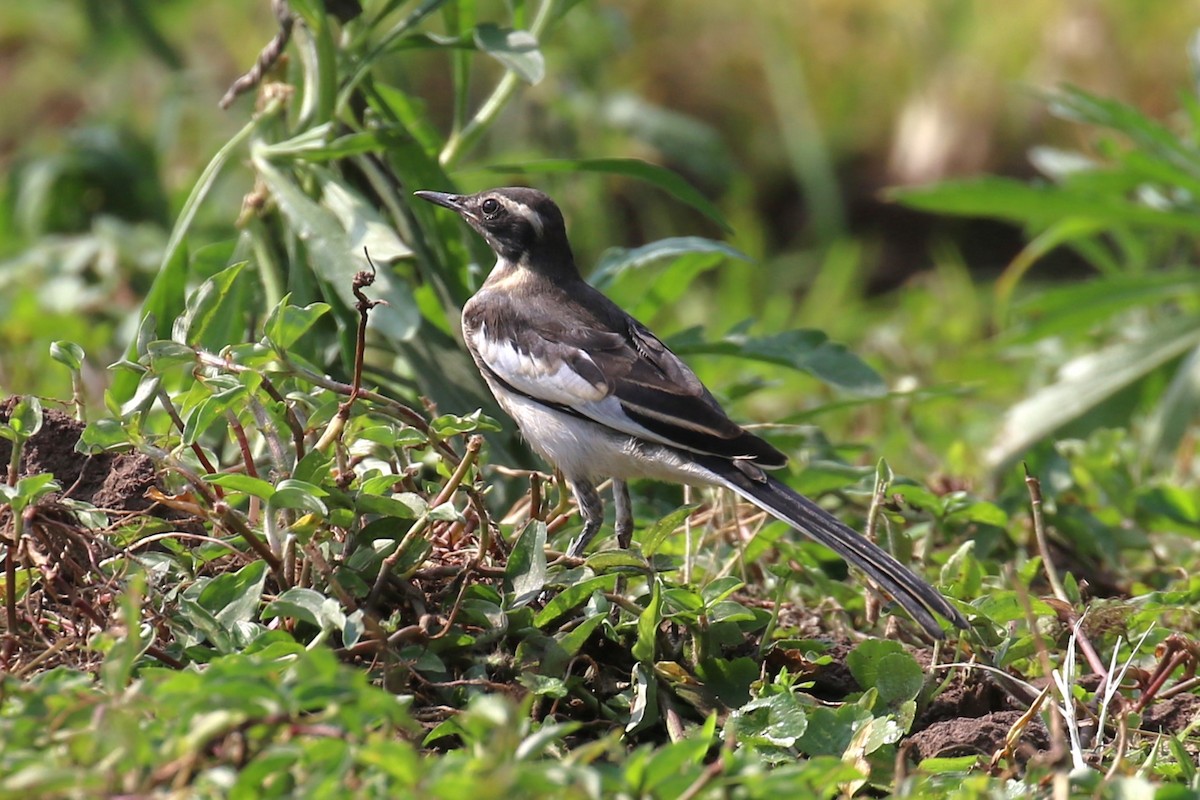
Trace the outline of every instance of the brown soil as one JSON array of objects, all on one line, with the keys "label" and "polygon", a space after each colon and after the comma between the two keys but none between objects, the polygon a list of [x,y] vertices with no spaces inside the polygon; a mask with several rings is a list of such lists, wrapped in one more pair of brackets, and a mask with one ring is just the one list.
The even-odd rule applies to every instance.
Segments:
[{"label": "brown soil", "polygon": [[[20,672],[35,662],[40,670],[63,665],[85,670],[97,668],[102,655],[86,643],[95,632],[112,627],[122,587],[120,579],[100,565],[118,552],[105,531],[86,526],[66,499],[86,502],[106,513],[111,524],[119,525],[140,514],[180,516],[154,503],[145,493],[158,482],[153,460],[142,454],[108,454],[88,456],[74,450],[85,425],[58,410],[44,409],[42,428],[26,442],[21,454],[19,478],[50,472],[62,488],[25,512],[25,534],[17,551],[16,565],[36,576],[14,610],[26,623],[18,637],[7,637],[0,651],[0,671]],[[9,464],[13,443],[0,438],[0,464]],[[11,514],[6,507],[0,515],[0,529],[6,537],[12,529]],[[16,397],[0,403],[0,420],[8,420]]]},{"label": "brown soil", "polygon": [[[961,717],[937,722],[911,736],[908,740],[909,754],[917,761],[932,757],[953,757],[973,754],[989,757],[1005,747],[1006,738],[1023,713],[1019,711],[997,711],[978,717]],[[1021,730],[1019,742],[1013,754],[1022,761],[1039,751],[1047,750],[1050,745],[1049,733],[1039,717],[1034,717]]]},{"label": "brown soil", "polygon": [[[20,465],[20,476],[50,472],[64,489],[59,497],[80,500],[104,509],[119,511],[146,511],[153,502],[144,495],[157,482],[154,464],[147,456],[139,454],[107,454],[88,456],[74,450],[85,425],[58,410],[44,409],[42,428],[25,444]],[[12,443],[0,438],[0,464],[7,464],[11,457]],[[17,397],[0,404],[0,421],[7,420]]]}]

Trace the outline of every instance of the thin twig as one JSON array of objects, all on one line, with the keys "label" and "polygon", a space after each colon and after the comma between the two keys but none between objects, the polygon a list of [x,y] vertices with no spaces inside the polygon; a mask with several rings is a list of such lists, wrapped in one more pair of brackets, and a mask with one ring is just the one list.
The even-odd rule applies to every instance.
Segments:
[{"label": "thin twig", "polygon": [[1040,488],[1040,481],[1030,473],[1028,465],[1024,463],[1025,478],[1031,501],[1032,518],[1037,546],[1042,558],[1043,566],[1055,597],[1065,603],[1071,603],[1060,580],[1050,555],[1049,547],[1046,535],[1042,511],[1043,500]]},{"label": "thin twig", "polygon": [[385,301],[371,300],[362,293],[362,289],[373,284],[376,277],[376,268],[364,247],[368,263],[371,268],[369,272],[365,270],[357,272],[352,281],[352,291],[357,301],[355,306],[359,319],[356,336],[353,376],[350,393],[346,400],[339,404],[337,413],[315,446],[317,450],[322,450],[338,439],[350,417],[352,407],[360,395],[367,326],[370,311],[377,305],[386,304]]},{"label": "thin twig", "polygon": [[266,74],[274,65],[282,55],[290,39],[294,23],[294,19],[287,0],[272,0],[272,7],[279,25],[279,29],[274,36],[262,49],[253,67],[233,82],[219,102],[219,107],[223,110],[228,109],[237,97],[259,85]]}]

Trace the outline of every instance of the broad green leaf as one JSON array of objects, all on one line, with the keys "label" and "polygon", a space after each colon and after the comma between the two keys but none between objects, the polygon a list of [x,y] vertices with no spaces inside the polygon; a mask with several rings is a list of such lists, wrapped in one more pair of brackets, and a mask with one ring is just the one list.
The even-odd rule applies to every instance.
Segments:
[{"label": "broad green leaf", "polygon": [[691,236],[662,239],[636,248],[611,248],[603,253],[595,268],[589,276],[592,283],[600,289],[628,271],[637,270],[661,260],[676,258],[683,255],[696,253],[717,254],[733,259],[749,262],[751,258],[727,243],[700,237]]},{"label": "broad green leaf", "polygon": [[[323,183],[322,202],[337,218],[346,233],[348,250],[359,255],[365,251],[377,265],[412,256],[412,250],[399,238],[392,225],[385,221],[372,204],[368,202],[357,192],[337,179],[328,177]],[[405,301],[411,306],[411,298],[406,294]]]},{"label": "broad green leaf", "polygon": [[83,348],[74,342],[64,341],[55,341],[50,344],[50,355],[56,361],[63,364],[73,371],[81,371],[85,354]]},{"label": "broad green leaf", "polygon": [[804,707],[791,691],[780,691],[773,694],[755,699],[744,705],[737,711],[736,718],[737,737],[741,741],[758,741],[778,747],[792,747],[807,731],[809,724],[809,710]]},{"label": "broad green leaf", "polygon": [[857,682],[865,690],[876,686],[881,668],[881,661],[885,656],[897,654],[905,654],[903,647],[899,642],[888,640],[866,640],[854,648],[846,657],[846,664]]},{"label": "broad green leaf", "polygon": [[[355,249],[353,234],[365,237],[367,228],[364,221],[361,229],[355,227],[356,211],[365,215],[366,204],[360,201],[344,202],[349,195],[340,189],[327,190],[327,195],[339,209],[348,215],[345,222],[354,229],[349,233],[334,212],[309,197],[292,178],[273,165],[259,147],[251,153],[255,166],[285,216],[309,248],[311,265],[316,273],[340,299],[347,308],[353,308],[357,301],[353,293],[353,280],[356,273],[370,268],[361,249]],[[369,297],[387,301],[372,310],[370,319],[372,325],[395,343],[405,342],[416,332],[420,319],[410,292],[387,269],[377,269],[375,282],[366,293]],[[333,178],[325,171],[313,169],[324,186],[334,185]]]},{"label": "broad green leaf", "polygon": [[820,755],[842,756],[852,741],[855,733],[864,723],[873,718],[871,712],[855,704],[845,704],[835,710],[824,707],[817,707],[809,710],[806,729],[794,744],[807,754]]},{"label": "broad green leaf", "polygon": [[211,613],[224,630],[231,630],[234,624],[253,619],[261,599],[268,567],[264,561],[254,561],[237,571],[221,574],[207,582],[195,597],[196,602]]},{"label": "broad green leaf", "polygon": [[1073,360],[1060,369],[1058,381],[1043,388],[1010,409],[1005,415],[993,446],[986,454],[987,463],[995,470],[1004,469],[1027,449],[1165,363],[1200,345],[1200,316],[1185,316],[1169,319],[1132,340],[1116,344]]},{"label": "broad green leaf", "polygon": [[1179,452],[1182,443],[1187,440],[1186,431],[1195,421],[1200,410],[1200,348],[1195,348],[1183,359],[1162,396],[1142,429],[1140,453],[1144,464],[1160,469],[1169,465]]},{"label": "broad green leaf", "polygon": [[40,399],[33,395],[24,395],[10,408],[7,421],[0,424],[0,435],[4,435],[2,431],[8,431],[9,435],[3,437],[22,443],[39,432],[43,423],[43,411]]},{"label": "broad green leaf", "polygon": [[605,614],[595,614],[583,618],[576,626],[566,633],[557,634],[556,638],[566,657],[574,657],[598,626],[604,622],[607,618]]},{"label": "broad green leaf", "polygon": [[1072,281],[1069,285],[1044,287],[1035,294],[1013,306],[1014,325],[1001,337],[1004,344],[1030,344],[1051,336],[1087,331],[1097,326],[1107,324],[1123,311],[1141,307],[1149,307],[1178,298],[1194,296],[1200,291],[1200,277],[1193,271],[1175,274],[1121,275],[1099,277],[1085,281]]},{"label": "broad green leaf", "polygon": [[364,493],[359,493],[355,498],[355,506],[358,511],[403,519],[416,519],[427,511],[426,501],[418,495],[411,493],[401,493],[393,495],[380,495]]},{"label": "broad green leaf", "polygon": [[231,341],[239,341],[241,330],[247,317],[249,296],[246,288],[239,284],[238,279],[248,262],[241,262],[228,267],[204,282],[187,297],[183,313],[173,322],[171,339],[179,343],[202,346],[215,351]]},{"label": "broad green leaf", "polygon": [[325,504],[320,498],[329,495],[325,490],[315,485],[302,481],[291,479],[285,479],[275,486],[275,491],[268,500],[268,508],[272,510],[285,509],[295,509],[318,515],[323,517],[328,515],[328,510]]},{"label": "broad green leaf", "polygon": [[501,63],[531,85],[539,83],[545,76],[545,60],[536,37],[528,31],[503,29],[494,24],[484,23],[474,29],[474,42],[479,49]]},{"label": "broad green leaf", "polygon": [[221,473],[223,474],[205,475],[205,481],[231,491],[238,492],[258,497],[264,500],[269,500],[276,490],[274,485],[263,479],[240,473]]},{"label": "broad green leaf", "polygon": [[652,583],[650,599],[646,607],[639,616],[637,624],[637,638],[631,650],[631,655],[640,663],[649,665],[653,663],[657,650],[657,634],[663,619],[662,614],[662,592],[660,580],[654,579]]},{"label": "broad green leaf", "polygon": [[595,577],[572,583],[551,599],[541,611],[535,616],[534,624],[541,629],[584,602],[596,591],[611,591],[615,585],[617,576],[612,574]]},{"label": "broad green leaf", "polygon": [[697,676],[703,680],[706,687],[728,708],[737,708],[749,703],[751,686],[760,677],[760,665],[753,659],[744,656],[732,659],[715,658],[707,659],[697,664]]},{"label": "broad green leaf", "polygon": [[921,667],[909,653],[893,653],[880,657],[874,687],[878,693],[879,700],[887,707],[895,707],[904,702],[915,700],[924,683],[925,674]]},{"label": "broad green leaf", "polygon": [[545,521],[534,520],[527,524],[515,543],[506,567],[505,576],[512,586],[513,598],[510,608],[519,608],[531,602],[545,587],[547,575],[547,565],[545,551],[547,533]]},{"label": "broad green leaf", "polygon": [[641,534],[640,539],[643,554],[649,558],[657,554],[666,538],[675,532],[698,506],[697,504],[690,504],[679,508],[654,523]]},{"label": "broad green leaf", "polygon": [[668,344],[678,355],[729,355],[784,366],[803,371],[835,387],[866,396],[878,397],[886,394],[887,387],[880,375],[843,345],[831,342],[823,332],[812,330],[794,330],[759,338],[752,337],[737,329],[715,342],[703,341],[698,329],[691,329],[668,340]]},{"label": "broad green leaf", "polygon": [[595,553],[587,557],[585,562],[588,568],[599,575],[614,570],[632,570],[640,572],[649,572],[650,566],[646,559],[632,552],[619,550],[608,550]]},{"label": "broad green leaf", "polygon": [[957,181],[948,181],[932,186],[889,191],[888,196],[910,207],[939,213],[998,218],[1026,224],[1039,231],[1062,219],[1076,217],[1113,226],[1131,225],[1170,230],[1192,234],[1200,233],[1200,217],[1187,212],[1160,209],[1129,200],[1118,194],[1097,192],[1095,187],[1065,187],[1027,183],[1013,179],[989,177]]},{"label": "broad green leaf", "polygon": [[1161,159],[1185,174],[1200,177],[1200,163],[1194,150],[1190,149],[1178,135],[1132,106],[1118,101],[1092,94],[1076,87],[1067,86],[1050,94],[1048,99],[1051,112],[1064,119],[1113,129],[1126,135],[1137,145],[1138,150]]},{"label": "broad green leaf", "polygon": [[0,499],[11,506],[13,513],[19,514],[45,496],[62,489],[51,473],[41,473],[20,478],[14,486],[0,483]]},{"label": "broad green leaf", "polygon": [[146,355],[149,366],[156,372],[161,373],[173,365],[194,363],[197,359],[197,349],[187,344],[172,340],[157,340],[147,344]]},{"label": "broad green leaf", "polygon": [[287,350],[316,324],[319,319],[330,311],[330,307],[327,303],[317,302],[309,304],[301,308],[291,305],[286,298],[273,309],[264,324],[264,334],[271,345],[281,350]]},{"label": "broad green leaf", "polygon": [[87,455],[129,447],[131,443],[129,433],[118,420],[110,418],[101,418],[88,423],[81,434],[75,448],[77,452]]},{"label": "broad green leaf", "polygon": [[280,617],[292,618],[303,621],[318,627],[323,631],[340,630],[346,626],[346,615],[338,602],[311,589],[299,587],[293,587],[282,593],[264,608],[260,617],[264,620]]}]

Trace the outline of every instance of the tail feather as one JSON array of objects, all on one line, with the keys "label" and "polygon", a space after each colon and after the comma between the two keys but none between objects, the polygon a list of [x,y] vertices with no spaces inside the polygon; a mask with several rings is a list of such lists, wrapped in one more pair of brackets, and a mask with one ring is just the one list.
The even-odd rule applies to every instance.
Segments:
[{"label": "tail feather", "polygon": [[818,505],[771,476],[763,474],[764,481],[750,477],[724,459],[714,459],[704,465],[720,477],[725,486],[772,515],[834,551],[849,563],[859,568],[895,598],[932,637],[943,638],[942,630],[932,613],[937,613],[961,628],[968,628],[968,622],[940,593],[885,551],[834,517]]}]

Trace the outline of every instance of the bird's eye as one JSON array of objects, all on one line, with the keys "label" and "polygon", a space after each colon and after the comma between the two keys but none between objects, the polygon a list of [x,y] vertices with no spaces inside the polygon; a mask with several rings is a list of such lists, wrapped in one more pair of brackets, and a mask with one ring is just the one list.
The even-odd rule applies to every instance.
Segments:
[{"label": "bird's eye", "polygon": [[485,216],[493,216],[498,212],[500,205],[498,201],[492,198],[488,198],[483,201],[481,205],[481,209]]}]

